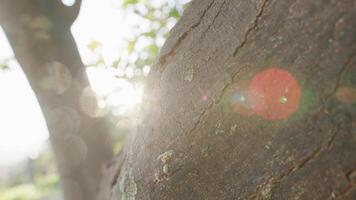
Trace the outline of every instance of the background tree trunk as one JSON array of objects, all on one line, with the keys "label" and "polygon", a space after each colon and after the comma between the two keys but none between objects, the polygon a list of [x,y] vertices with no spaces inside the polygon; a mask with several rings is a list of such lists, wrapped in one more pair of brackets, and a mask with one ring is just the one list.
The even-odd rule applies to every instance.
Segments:
[{"label": "background tree trunk", "polygon": [[[177,199],[282,199],[324,200],[329,199],[356,199],[355,175],[356,167],[356,110],[355,106],[356,68],[356,1],[352,0],[255,0],[245,1],[223,0],[193,0],[180,21],[173,29],[149,77],[143,108],[143,121],[132,141],[117,158],[104,179],[99,199]],[[231,102],[231,93],[238,82],[251,80],[257,73],[271,67],[287,70],[297,81],[302,92],[297,112],[287,119],[270,121],[255,115],[247,117],[235,111]]]},{"label": "background tree trunk", "polygon": [[26,75],[43,111],[50,134],[50,138],[57,161],[66,200],[94,199],[97,192],[97,186],[100,181],[103,164],[112,157],[112,150],[108,132],[108,127],[103,118],[98,117],[96,100],[90,88],[86,73],[73,37],[70,31],[70,27],[78,14],[81,1],[77,0],[73,7],[66,7],[60,1],[36,0],[0,0],[0,21],[14,51],[16,58]]}]

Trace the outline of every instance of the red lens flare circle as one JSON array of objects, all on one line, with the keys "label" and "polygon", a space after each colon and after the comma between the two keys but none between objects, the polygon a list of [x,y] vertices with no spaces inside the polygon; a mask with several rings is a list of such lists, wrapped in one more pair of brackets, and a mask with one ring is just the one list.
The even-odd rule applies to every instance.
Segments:
[{"label": "red lens flare circle", "polygon": [[255,75],[251,81],[248,88],[248,96],[250,107],[253,111],[256,114],[267,120],[281,120],[287,118],[295,112],[296,112],[299,106],[300,98],[301,93],[300,88],[295,78],[288,71],[277,68],[269,68]]}]

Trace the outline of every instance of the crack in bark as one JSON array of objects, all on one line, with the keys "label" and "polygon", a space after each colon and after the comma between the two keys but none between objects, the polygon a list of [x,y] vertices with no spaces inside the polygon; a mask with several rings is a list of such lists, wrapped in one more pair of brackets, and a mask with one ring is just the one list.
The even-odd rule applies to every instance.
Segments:
[{"label": "crack in bark", "polygon": [[[339,88],[341,80],[343,75],[347,70],[354,57],[356,56],[356,50],[352,52],[351,56],[347,59],[345,63],[342,67],[340,71],[338,72],[335,85],[332,91],[332,92],[324,97],[319,97],[322,105],[321,110],[324,110],[324,112],[328,113],[328,115],[327,116],[332,124],[340,129],[342,129],[342,126],[339,124],[335,123],[331,116],[329,114],[327,108],[327,106],[328,102],[337,91],[338,87]],[[331,145],[332,144],[328,145],[331,146]]]},{"label": "crack in bark", "polygon": [[[303,159],[296,165],[280,175],[279,177],[272,177],[262,184],[263,185],[267,183],[273,182],[275,183],[279,182],[283,179],[288,176],[295,171],[299,170],[319,156],[322,152],[330,148],[334,142],[338,133],[342,129],[339,124],[336,124],[331,120],[329,114],[328,117],[333,125],[337,128],[337,129],[326,142],[322,144],[318,147],[308,156]],[[331,98],[336,91],[339,86],[341,79],[342,76],[345,72],[352,60],[356,55],[356,51],[352,53],[352,54],[347,60],[345,64],[339,72],[338,74],[336,83],[335,87],[331,93],[325,97],[321,107],[320,112],[327,110],[325,109],[327,101]],[[349,187],[345,189],[347,191],[342,192],[343,194],[352,189]],[[350,184],[349,176],[353,171],[350,172],[346,174],[348,174],[347,176]],[[255,190],[256,192],[259,187]]]},{"label": "crack in bark", "polygon": [[338,74],[337,74],[335,86],[331,93],[325,97],[325,102],[335,94],[340,85],[341,80],[343,75],[351,65],[350,64],[353,60],[353,59],[356,55],[356,50],[354,50],[351,54],[351,56],[347,59],[345,63],[342,67]]},{"label": "crack in bark", "polygon": [[207,29],[203,32],[200,40],[205,38],[205,37],[207,33],[215,23],[215,22],[217,18],[220,14],[224,5],[226,4],[226,1],[224,0],[221,4],[219,8],[217,13],[215,15],[211,23],[208,25]]},{"label": "crack in bark", "polygon": [[[337,129],[330,137],[326,142],[322,144],[318,147],[308,156],[302,160],[296,165],[288,170],[277,178],[273,177],[269,178],[265,183],[274,182],[274,183],[279,182],[283,179],[288,176],[295,171],[299,170],[319,156],[322,152],[330,148],[334,142],[340,130],[342,129],[339,124],[336,124],[330,119],[331,122]],[[331,93],[324,98],[324,101],[322,107],[319,111],[325,111],[326,104],[328,100],[332,97],[338,88],[341,80],[342,76],[350,65],[351,62],[356,55],[356,51],[354,51],[351,55],[346,61],[344,65],[339,72],[337,76],[336,83],[335,87]],[[347,173],[346,174],[347,178],[349,182],[349,186],[342,192],[339,194],[344,194],[348,192],[352,187],[351,188],[350,175],[352,174],[353,170]],[[329,114],[327,118],[330,118]]]},{"label": "crack in bark", "polygon": [[216,0],[212,0],[210,4],[208,6],[203,12],[198,21],[194,24],[186,31],[180,36],[173,46],[169,52],[163,55],[161,55],[159,59],[157,64],[161,66],[166,64],[171,56],[175,54],[176,51],[180,45],[183,41],[189,34],[191,32],[197,27],[201,24],[201,22],[206,15],[207,11],[211,8],[215,1]]},{"label": "crack in bark", "polygon": [[267,3],[270,0],[265,0],[262,5],[253,23],[252,27],[248,29],[245,35],[244,39],[240,45],[235,48],[233,55],[233,57],[235,57],[241,48],[245,47],[244,46],[247,42],[248,37],[253,30],[256,29],[261,18],[263,13],[264,13]]},{"label": "crack in bark", "polygon": [[356,185],[349,184],[349,186],[344,190],[337,195],[333,198],[332,199],[332,200],[337,199],[339,199],[343,197],[349,193],[353,188],[356,188]]},{"label": "crack in bark", "polygon": [[206,114],[209,110],[213,109],[214,106],[220,103],[223,98],[224,95],[229,87],[233,84],[235,79],[240,72],[247,67],[243,67],[241,68],[231,76],[231,80],[223,87],[220,93],[217,97],[216,100],[214,100],[199,114],[197,122],[195,124],[192,129],[188,130],[186,134],[190,134],[194,132],[202,122]]},{"label": "crack in bark", "polygon": [[287,176],[293,172],[302,168],[307,164],[314,160],[316,158],[324,151],[330,148],[333,143],[334,142],[337,135],[340,130],[339,127],[330,137],[327,141],[319,146],[308,156],[304,159],[298,164],[289,171],[283,176],[282,176],[280,180]]},{"label": "crack in bark", "polygon": [[309,163],[313,161],[315,159],[324,151],[330,148],[331,145],[335,139],[337,134],[340,130],[338,128],[326,142],[317,147],[314,151],[299,162],[295,165],[290,168],[279,176],[277,177],[271,177],[261,184],[254,189],[252,193],[249,193],[251,194],[247,196],[247,199],[255,199],[259,193],[258,191],[264,186],[268,184],[272,184],[271,189],[272,190],[275,184],[280,182],[285,178],[289,176],[292,173],[296,171],[301,169]]},{"label": "crack in bark", "polygon": [[346,195],[354,188],[356,188],[356,184],[353,183],[351,179],[351,175],[354,173],[356,173],[356,168],[355,168],[351,170],[346,173],[345,174],[346,178],[348,182],[348,186],[338,194],[333,197],[332,200],[341,198]]},{"label": "crack in bark", "polygon": [[[337,129],[329,138],[326,142],[317,147],[312,153],[303,159],[297,164],[292,167],[277,177],[272,177],[257,187],[249,198],[253,197],[257,194],[256,190],[257,191],[264,185],[272,183],[273,184],[277,184],[275,183],[280,182],[285,178],[295,171],[299,170],[319,156],[322,152],[330,148],[334,142],[339,132],[342,128],[339,124],[336,124],[331,120],[329,115],[326,116],[330,119],[330,121]],[[339,72],[337,78],[335,87],[331,93],[325,97],[319,112],[324,112],[326,111],[325,107],[327,102],[334,94],[339,86],[342,76],[350,65],[351,62],[356,55],[356,51],[354,51],[350,57],[347,60],[345,64]],[[349,183],[349,186],[334,198],[333,199],[339,198],[339,197],[348,193],[351,189],[355,187],[356,186],[351,184],[350,176],[356,169],[355,169],[345,174]]]},{"label": "crack in bark", "polygon": [[[315,159],[323,152],[331,147],[335,140],[337,135],[340,131],[340,127],[336,125],[337,129],[330,137],[307,156],[300,161],[295,165],[277,177],[272,177],[262,184],[263,185],[267,183],[274,183],[279,182],[283,179],[288,176],[292,173],[302,168]],[[216,105],[219,104],[222,98],[226,91],[234,81],[235,77],[241,72],[242,68],[233,74],[231,81],[224,86],[217,98],[210,103],[198,116],[198,120],[197,121],[191,130],[185,134],[190,134],[194,132],[202,122],[207,113]],[[234,58],[240,50],[244,47],[248,40],[248,38],[252,31],[256,29],[261,18],[267,5],[269,0],[265,0],[262,5],[253,23],[252,27],[248,29],[246,33],[243,41],[235,50],[233,54]],[[327,101],[336,91],[338,88],[343,75],[347,69],[354,57],[356,52],[354,52],[347,60],[344,66],[342,67],[337,76],[335,88],[334,88],[332,93],[323,98]],[[163,56],[165,61],[168,56],[174,53],[179,44],[183,41],[190,31],[200,24],[201,19],[204,17],[205,13],[212,5],[214,1],[209,5],[209,8],[205,10],[203,15],[197,25],[192,27],[179,38],[177,42],[169,53]],[[214,23],[222,8],[225,2],[221,6],[218,12],[215,16],[212,22],[207,29],[208,31]],[[346,193],[353,187],[351,187],[344,193]]]},{"label": "crack in bark", "polygon": [[[197,122],[195,124],[191,130],[186,133],[189,134],[190,134],[194,132],[202,121],[203,121],[203,118],[207,112],[213,108],[215,104],[216,105],[219,104],[222,98],[226,91],[233,83],[235,78],[245,67],[241,68],[231,76],[231,81],[223,87],[223,88],[218,96],[218,98],[209,105],[199,114]],[[235,55],[239,49],[244,48],[242,47],[246,44],[248,36],[252,30],[253,30],[256,28],[259,21],[262,15],[269,0],[265,0],[262,5],[253,23],[253,26],[249,29],[245,35],[244,40],[236,49],[234,55],[235,57]]]},{"label": "crack in bark", "polygon": [[[330,149],[330,148],[335,140],[336,137],[341,128],[338,124],[332,124],[337,127],[337,129],[331,136],[327,141],[327,142],[316,148],[313,152],[294,167],[286,172],[286,173],[281,175],[279,179],[279,181],[286,177],[293,172],[300,169],[317,157],[325,150]],[[326,96],[324,99],[325,100],[320,111],[324,111],[325,109],[326,103],[333,95],[336,91],[339,86],[342,75],[343,75],[354,57],[356,52],[354,52],[347,60],[345,64],[341,69],[338,74],[336,81],[336,85],[334,89],[333,88],[333,92]]]}]

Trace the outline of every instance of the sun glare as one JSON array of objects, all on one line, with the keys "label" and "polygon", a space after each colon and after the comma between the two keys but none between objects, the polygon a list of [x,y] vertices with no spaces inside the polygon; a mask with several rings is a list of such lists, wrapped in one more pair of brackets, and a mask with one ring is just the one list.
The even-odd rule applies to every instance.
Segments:
[{"label": "sun glare", "polygon": [[130,114],[129,112],[136,111],[141,101],[143,90],[143,86],[140,84],[134,84],[124,79],[115,77],[115,72],[111,69],[105,69],[93,67],[89,67],[87,70],[89,81],[93,90],[97,95],[99,100],[98,103],[98,107],[103,107],[108,106],[113,109],[113,114],[118,115]]},{"label": "sun glare", "polygon": [[13,164],[27,157],[34,157],[41,149],[48,137],[47,129],[38,104],[32,91],[28,84],[24,75],[17,65],[11,66],[11,71],[0,72],[0,94],[1,92],[0,104],[0,164],[3,165]]},{"label": "sun glare", "polygon": [[[10,71],[0,75],[0,139],[0,165],[6,164],[13,164],[36,154],[45,143],[48,137],[48,131],[40,109],[33,93],[19,67],[14,71],[11,66]],[[102,50],[103,58],[106,63],[110,63],[116,58],[119,53],[120,48],[125,48],[122,43],[124,35],[132,35],[130,27],[131,21],[123,20],[122,13],[117,10],[119,8],[114,6],[111,0],[105,0],[101,1],[83,1],[83,3],[79,17],[73,25],[72,32],[77,44],[82,58],[85,64],[89,64],[95,61],[93,54],[87,47],[88,43],[93,40],[99,41],[102,45]],[[128,116],[137,111],[141,100],[143,86],[139,84],[134,84],[124,79],[118,78],[120,72],[110,69],[90,67],[87,72],[91,86],[98,99],[98,108],[103,109],[108,109],[113,115],[120,116]],[[14,56],[7,41],[0,27],[0,45],[2,48],[0,54],[0,61]],[[63,0],[64,3],[69,6],[75,2],[74,0]],[[142,70],[146,74],[149,70],[149,66]]]}]

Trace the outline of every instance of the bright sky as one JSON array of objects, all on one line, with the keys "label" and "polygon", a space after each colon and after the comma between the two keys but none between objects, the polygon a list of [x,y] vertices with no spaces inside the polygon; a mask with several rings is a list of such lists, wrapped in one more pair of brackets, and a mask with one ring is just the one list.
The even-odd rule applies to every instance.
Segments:
[{"label": "bright sky", "polygon": [[[0,72],[0,165],[10,165],[20,161],[30,156],[35,156],[48,137],[48,132],[38,104],[31,89],[24,75],[16,62],[11,62],[11,70],[4,72]],[[77,43],[82,57],[85,63],[90,63],[94,60],[93,53],[88,50],[86,46],[90,41],[94,40],[99,41],[102,45],[102,52],[105,60],[109,63],[119,55],[120,51],[123,47],[123,37],[130,35],[130,23],[135,23],[135,18],[123,20],[123,13],[120,12],[118,4],[115,5],[113,0],[84,0],[80,14],[72,29],[72,31]],[[88,71],[90,81],[95,90],[99,93],[106,94],[115,90],[115,86],[122,88],[108,98],[108,102],[115,106],[121,106],[120,114],[125,113],[140,102],[142,87],[130,85],[127,81],[114,78],[114,74],[104,70],[90,69]],[[2,30],[0,28],[0,60],[13,56],[11,49]],[[126,99],[120,98],[116,96],[126,96]],[[69,3],[73,0],[64,0]]]}]

